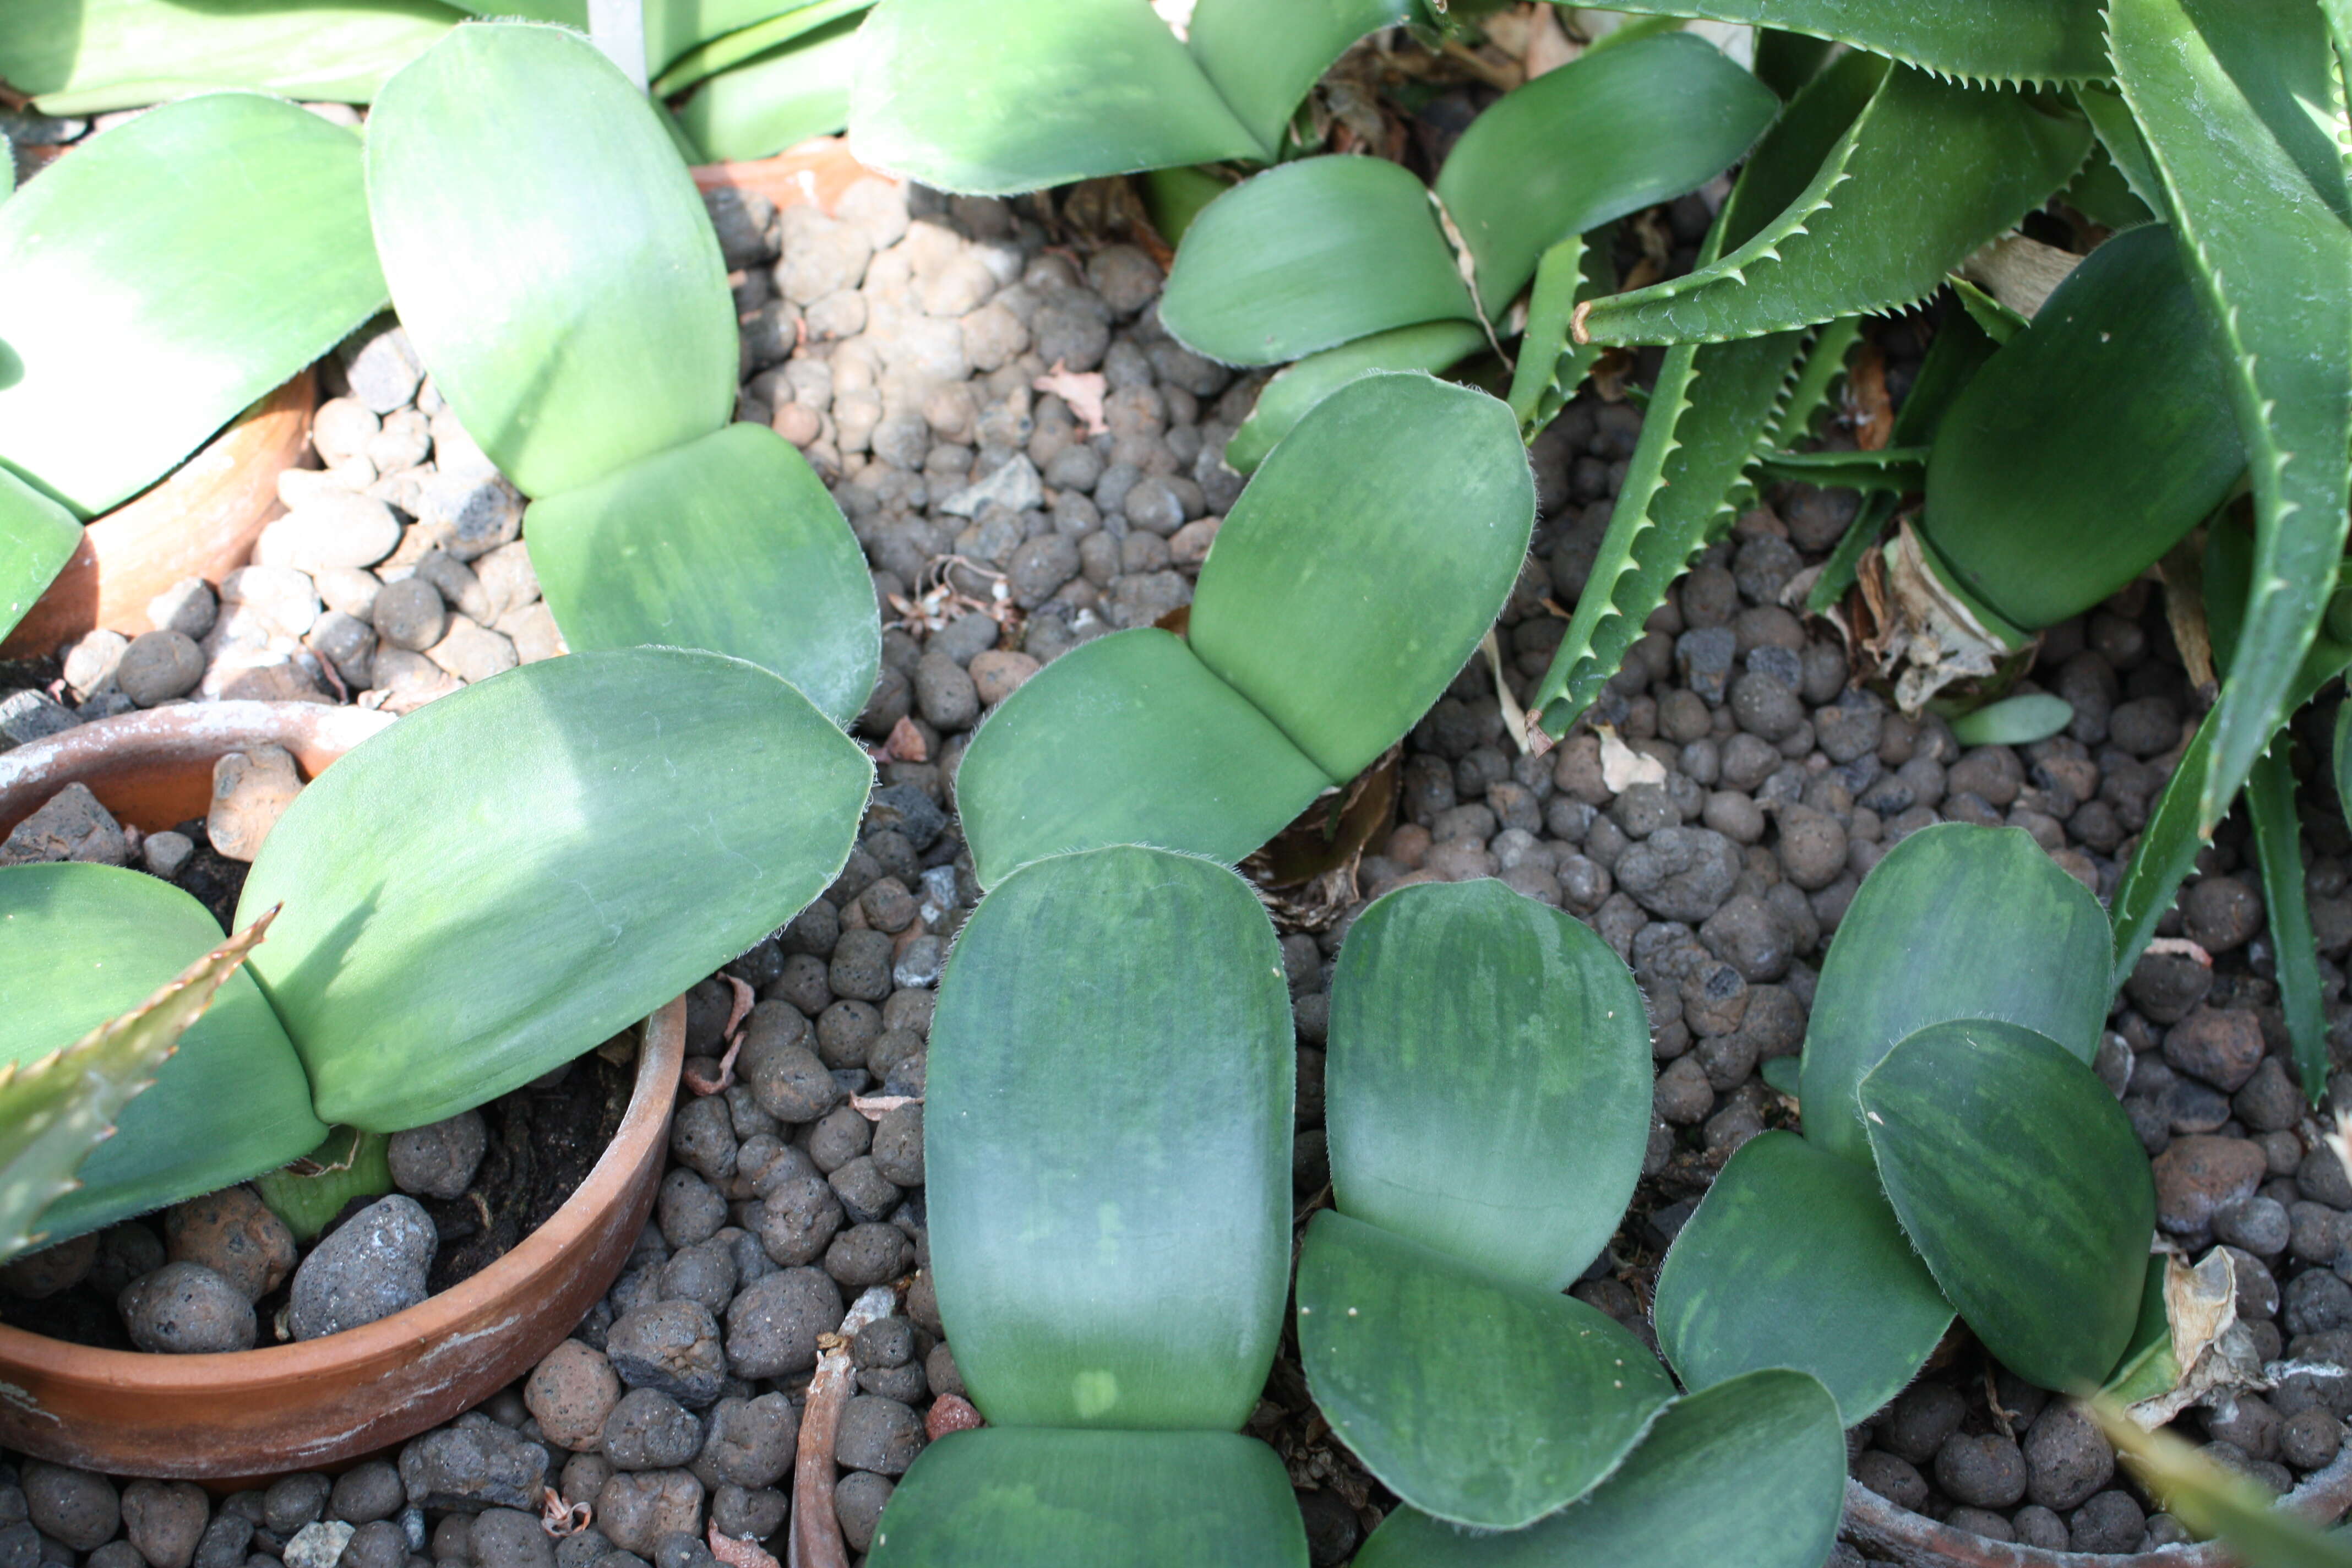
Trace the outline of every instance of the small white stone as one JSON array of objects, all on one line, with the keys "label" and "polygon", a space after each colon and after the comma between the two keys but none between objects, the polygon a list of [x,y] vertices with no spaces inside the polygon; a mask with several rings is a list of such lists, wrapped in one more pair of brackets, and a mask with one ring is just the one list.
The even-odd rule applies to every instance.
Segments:
[{"label": "small white stone", "polygon": [[281,1554],[285,1568],[334,1568],[355,1532],[355,1526],[338,1521],[318,1521],[305,1526],[288,1541]]}]

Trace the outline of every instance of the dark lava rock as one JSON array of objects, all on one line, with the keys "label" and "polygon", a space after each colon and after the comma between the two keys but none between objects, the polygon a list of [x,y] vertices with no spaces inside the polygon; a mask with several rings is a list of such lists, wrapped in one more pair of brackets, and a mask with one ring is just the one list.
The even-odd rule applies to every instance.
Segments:
[{"label": "dark lava rock", "polygon": [[399,1458],[399,1473],[409,1504],[422,1508],[475,1510],[489,1506],[535,1510],[541,1504],[549,1460],[546,1449],[478,1413],[469,1413],[452,1426],[430,1432],[406,1445]]},{"label": "dark lava rock", "polygon": [[2267,1173],[2267,1160],[2260,1145],[2245,1140],[2198,1135],[2175,1139],[2153,1162],[2159,1224],[2176,1234],[2191,1234],[2208,1226],[2216,1213],[2250,1196]]},{"label": "dark lava rock", "polygon": [[707,1406],[719,1396],[728,1370],[717,1322],[709,1310],[695,1301],[672,1300],[637,1309],[618,1319],[607,1332],[605,1351],[615,1373],[632,1388],[650,1386],[691,1409]]}]

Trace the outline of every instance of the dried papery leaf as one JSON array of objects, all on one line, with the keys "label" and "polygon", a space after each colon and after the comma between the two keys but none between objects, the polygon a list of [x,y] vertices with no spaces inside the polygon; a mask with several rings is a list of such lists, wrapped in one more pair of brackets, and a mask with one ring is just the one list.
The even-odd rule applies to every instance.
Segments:
[{"label": "dried papery leaf", "polygon": [[1885,595],[1879,629],[1868,649],[1877,659],[1879,675],[1893,678],[1898,710],[1916,716],[1948,686],[1990,678],[2010,658],[2033,645],[2032,634],[2007,622],[1961,587],[1906,520],[1883,552],[1880,577]]},{"label": "dried papery leaf", "polygon": [[191,965],[132,1010],[101,1024],[70,1045],[33,1060],[0,1063],[0,1259],[14,1256],[45,1240],[49,1233],[38,1226],[56,1202],[78,1187],[77,1173],[98,1144],[111,1134],[124,1108],[155,1081],[155,1072],[208,1006],[215,994],[264,937],[277,911],[273,908]]},{"label": "dried papery leaf", "polygon": [[1104,403],[1108,394],[1106,379],[1100,372],[1077,373],[1067,370],[1064,361],[1057,358],[1048,374],[1033,379],[1033,389],[1062,397],[1089,436],[1106,434],[1108,427],[1104,418]]},{"label": "dried papery leaf", "polygon": [[1967,258],[1958,268],[1959,275],[1987,290],[1993,298],[2031,322],[2052,294],[2084,258],[2020,235],[2009,235],[1988,245]]},{"label": "dried papery leaf", "polygon": [[1635,784],[1664,784],[1668,772],[1664,763],[1649,754],[1635,752],[1620,739],[1612,727],[1596,724],[1595,730],[1600,741],[1601,764],[1604,783],[1612,793],[1620,793]]},{"label": "dried papery leaf", "polygon": [[[2210,1405],[2219,1409],[2239,1394],[2269,1386],[2260,1349],[2235,1310],[2239,1289],[2236,1263],[2226,1248],[2215,1247],[2193,1268],[2170,1256],[2151,1261],[2161,1265],[2165,1354],[2153,1370],[2169,1371],[2172,1380],[2162,1391],[2132,1401],[2131,1418],[2146,1428],[2164,1425],[2194,1405]],[[2126,1398],[2112,1382],[2105,1392],[2111,1397]]]},{"label": "dried papery leaf", "polygon": [[2100,29],[2100,7],[2095,0],[1947,0],[1890,5],[1881,0],[1633,0],[1616,9],[1686,16],[1777,29],[1843,43],[1942,75],[1973,80],[2011,82],[2100,80],[2110,75]]}]

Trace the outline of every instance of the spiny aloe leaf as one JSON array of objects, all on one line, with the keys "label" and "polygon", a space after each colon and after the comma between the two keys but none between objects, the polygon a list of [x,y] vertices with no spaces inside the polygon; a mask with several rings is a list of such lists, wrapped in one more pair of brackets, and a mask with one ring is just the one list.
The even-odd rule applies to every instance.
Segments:
[{"label": "spiny aloe leaf", "polygon": [[5,468],[0,468],[0,640],[4,640],[39,598],[82,542],[83,530],[69,511]]},{"label": "spiny aloe leaf", "polygon": [[1239,473],[1250,474],[1307,411],[1339,386],[1365,374],[1385,371],[1440,373],[1488,343],[1485,333],[1475,322],[1454,320],[1428,322],[1377,333],[1311,354],[1281,371],[1266,384],[1250,415],[1226,447],[1224,461]]},{"label": "spiny aloe leaf", "polygon": [[6,26],[0,29],[0,78],[34,99],[43,113],[79,116],[163,101],[194,92],[237,88],[256,89],[294,99],[366,102],[390,75],[463,20],[462,11],[426,0],[306,0],[272,5],[196,5],[146,0],[10,0]]},{"label": "spiny aloe leaf", "polygon": [[1233,1568],[1307,1568],[1308,1558],[1301,1516],[1281,1460],[1257,1439],[1224,1432],[1063,1431],[991,1427],[951,1434],[924,1449],[891,1496],[874,1539],[868,1568],[1027,1568],[1058,1563],[1100,1565],[1213,1564]]},{"label": "spiny aloe leaf", "polygon": [[861,13],[850,15],[705,79],[677,110],[677,120],[705,158],[720,162],[770,157],[803,141],[838,131],[847,121],[849,83],[861,56]]},{"label": "spiny aloe leaf", "polygon": [[2276,1506],[2277,1500],[2255,1481],[2227,1470],[2169,1432],[2147,1430],[2106,1401],[2097,1401],[2090,1408],[2108,1439],[2122,1451],[2127,1466],[2165,1508],[2205,1536],[2219,1538],[2244,1561],[2269,1568],[2352,1568],[2352,1545],[2340,1531],[2326,1534],[2288,1510]]},{"label": "spiny aloe leaf", "polygon": [[1508,407],[1482,392],[1403,373],[1360,376],[1316,405],[1266,458],[1232,510],[1201,573],[1189,620],[1189,643],[1202,663],[1251,701],[1333,781],[1352,779],[1418,721],[1469,658],[1504,605],[1526,557],[1536,507],[1532,473]]},{"label": "spiny aloe leaf", "polygon": [[1698,1564],[1740,1563],[1745,1568],[1817,1568],[1831,1553],[1843,1505],[1845,1459],[1837,1406],[1819,1383],[1801,1372],[1772,1369],[1748,1373],[1670,1405],[1614,1476],[1585,1499],[1523,1531],[1496,1535],[1459,1531],[1410,1507],[1393,1510],[1354,1559],[1356,1568],[1693,1568]]},{"label": "spiny aloe leaf", "polygon": [[1832,391],[1846,373],[1846,361],[1863,338],[1863,318],[1851,315],[1827,324],[1815,333],[1789,392],[1780,417],[1769,436],[1775,447],[1790,447],[1814,435],[1813,419],[1829,406]]},{"label": "spiny aloe leaf", "polygon": [[1919,532],[1966,589],[2017,625],[2035,629],[2084,612],[2136,577],[2220,506],[2244,469],[2247,457],[2226,398],[2227,365],[2168,229],[2152,224],[2109,239],[2067,276],[2028,327],[1993,355],[1955,401],[1937,430]]},{"label": "spiny aloe leaf", "polygon": [[240,910],[288,905],[254,970],[305,1062],[321,1118],[383,1132],[422,1125],[485,1101],[589,1049],[788,921],[833,879],[847,858],[873,771],[864,753],[797,691],[763,668],[713,654],[664,647],[575,654],[513,669],[440,700],[360,745],[301,792],[274,828],[247,879]]},{"label": "spiny aloe leaf", "polygon": [[1996,1359],[2032,1383],[2059,1390],[2088,1389],[2104,1378],[2124,1351],[2137,1318],[2146,1259],[2156,1219],[2153,1181],[2131,1121],[2100,1079],[2065,1047],[2035,1030],[1988,1018],[1933,1024],[1895,1045],[1860,1083],[1863,1119],[1888,1200],[1949,1300]]},{"label": "spiny aloe leaf", "polygon": [[1941,75],[1970,80],[2012,82],[2105,79],[2111,73],[2103,45],[2098,0],[1912,0],[1895,5],[1879,0],[1633,0],[1614,9],[1690,16],[1775,28],[1840,42]]},{"label": "spiny aloe leaf", "polygon": [[2074,718],[2074,706],[2062,698],[2040,692],[2022,693],[1990,703],[1949,721],[1954,739],[1964,747],[2029,744],[2051,738],[2066,729]]},{"label": "spiny aloe leaf", "polygon": [[[0,1260],[15,1256],[60,1232],[71,1235],[141,1211],[99,1201],[74,1201],[81,1173],[128,1112],[269,926],[268,913],[224,943],[205,911],[184,894],[137,873],[109,871],[109,877],[144,881],[185,903],[207,930],[213,946],[121,1016],[107,1016],[68,1046],[28,1048],[12,1040],[0,1062]],[[11,949],[11,1011],[45,1032],[90,1012],[91,991],[77,993],[64,1010],[14,1005],[76,946],[62,936],[75,922],[55,917],[49,895],[76,899],[99,884],[77,874],[108,869],[80,865],[9,867],[0,877],[0,935]],[[113,1162],[117,1168],[164,1163],[175,1152],[204,1160],[215,1150],[174,1147],[182,1130],[201,1140],[205,1130],[182,1128],[167,1116],[132,1136],[147,1144]],[[113,973],[76,959],[67,962],[106,995],[121,995],[124,974],[152,971],[154,948],[134,944],[109,949],[129,962]],[[235,1100],[215,1076],[208,1085],[224,1110]],[[160,910],[167,900],[140,890],[122,894]],[[247,981],[244,994],[263,1020],[268,1014]],[[243,1055],[243,1065],[262,1068],[265,1086],[273,1075],[256,1056]],[[239,1029],[213,1031],[212,1041],[226,1046]],[[184,949],[185,924],[170,940],[173,952]],[[204,1117],[205,1100],[182,1105]],[[152,925],[141,922],[150,942],[158,934]],[[196,1184],[178,1195],[210,1190]]]},{"label": "spiny aloe leaf", "polygon": [[982,888],[992,888],[1020,866],[1051,856],[1126,843],[1145,843],[1234,865],[1276,833],[1334,783],[1255,707],[1206,668],[1181,639],[1145,626],[1104,637],[1062,655],[1004,700],[975,733],[957,773],[957,801]]},{"label": "spiny aloe leaf", "polygon": [[1794,97],[1826,65],[1836,45],[1831,40],[1805,34],[1759,26],[1755,36],[1754,68],[1759,79],[1784,100]]},{"label": "spiny aloe leaf", "polygon": [[472,24],[456,31],[385,85],[371,118],[366,147],[368,199],[394,302],[421,357],[481,448],[530,496],[553,494],[604,478],[645,457],[721,429],[732,415],[739,353],[733,308],[718,245],[694,184],[646,99],[579,35],[539,24]]},{"label": "spiny aloe leaf", "polygon": [[2295,782],[2287,756],[2292,742],[2284,735],[2274,739],[2250,775],[2245,793],[2263,879],[2263,900],[2273,950],[2281,1003],[2303,1090],[2315,1108],[2326,1088],[2330,1065],[2321,976],[2305,890],[2294,798]]},{"label": "spiny aloe leaf", "polygon": [[1841,488],[1899,495],[1918,492],[1926,483],[1927,455],[1926,447],[1888,447],[1873,450],[1772,451],[1763,456],[1758,463],[1759,476],[1765,480],[1806,482],[1827,488]]},{"label": "spiny aloe leaf", "polygon": [[[812,0],[751,25],[714,34],[688,47],[669,61],[651,86],[656,97],[669,97],[710,76],[801,40],[844,19],[856,16],[873,5],[876,0]],[[771,9],[777,0],[761,0],[760,9]],[[845,107],[846,77],[842,83]],[[656,47],[649,38],[649,53]]]},{"label": "spiny aloe leaf", "polygon": [[388,1135],[346,1128],[335,1129],[300,1161],[257,1177],[251,1184],[258,1196],[290,1229],[299,1242],[313,1241],[352,1198],[381,1196],[394,1188],[388,1163]]},{"label": "spiny aloe leaf", "polygon": [[1233,364],[1275,364],[1393,328],[1443,320],[1476,321],[1475,310],[1449,250],[1425,187],[1408,170],[1378,158],[1326,156],[1305,159],[1265,172],[1221,195],[1196,216],[1173,262],[1160,304],[1161,321],[1171,333],[1197,353]]},{"label": "spiny aloe leaf", "polygon": [[1738,158],[1772,120],[1780,106],[1769,89],[1704,40],[1677,32],[1596,52],[1515,89],[1478,116],[1447,155],[1433,188],[1475,261],[1476,290],[1488,318],[1498,319],[1535,271],[1543,251],[1566,237],[1696,188]]},{"label": "spiny aloe leaf", "polygon": [[1282,147],[1292,113],[1323,73],[1352,43],[1376,30],[1423,17],[1422,0],[1201,0],[1192,9],[1186,35],[1190,52],[1223,99],[1260,145],[1272,151]]},{"label": "spiny aloe leaf", "polygon": [[1424,1513],[1484,1529],[1519,1530],[1586,1493],[1613,1472],[1674,1394],[1672,1381],[1641,1342],[1597,1309],[1550,1289],[1496,1277],[1371,1225],[1328,1210],[1315,1216],[1300,1258],[1297,1294],[1299,1350],[1311,1393],[1336,1436],[1390,1489]]},{"label": "spiny aloe leaf", "polygon": [[1612,343],[1715,342],[1820,323],[1841,315],[1894,310],[1924,298],[1969,254],[2010,227],[2072,176],[2088,150],[2092,133],[2084,121],[2062,117],[2019,91],[1963,87],[1898,65],[1822,164],[1811,184],[1759,233],[1688,276],[1596,301],[1580,324],[1587,339]]},{"label": "spiny aloe leaf", "polygon": [[[290,377],[382,307],[386,294],[369,232],[357,138],[289,103],[252,94],[222,92],[172,104],[100,134],[0,206],[0,452],[19,475],[84,517],[107,510],[148,486],[252,402]],[[140,374],[126,384],[121,368],[134,363]]]},{"label": "spiny aloe leaf", "polygon": [[960,0],[884,0],[864,26],[868,53],[853,86],[849,121],[852,149],[866,164],[901,174],[940,189],[971,194],[1011,194],[1094,177],[1179,164],[1272,159],[1276,149],[1255,136],[1158,16],[1129,0],[1013,0],[981,7]]},{"label": "spiny aloe leaf", "polygon": [[1996,299],[1982,288],[1955,274],[1948,281],[1957,300],[1966,314],[1999,346],[2006,346],[2032,323],[2023,314]]},{"label": "spiny aloe leaf", "polygon": [[1812,1147],[1792,1133],[1768,1131],[1735,1152],[1673,1244],[1657,1280],[1654,1314],[1661,1348],[1686,1387],[1698,1391],[1761,1367],[1793,1367],[1819,1378],[1837,1402],[1843,1425],[1855,1426],[1896,1395],[1925,1363],[1951,1321],[1953,1310],[1905,1236],[1872,1173]]},{"label": "spiny aloe leaf", "polygon": [[1824,963],[1804,1049],[1801,1079],[1807,1142],[1860,1163],[1871,1157],[1856,1088],[1895,1043],[1930,1025],[1955,1019],[1991,1018],[2032,1027],[2088,1064],[2095,1052],[2110,994],[2103,954],[2107,940],[2105,914],[2091,893],[2053,863],[2022,830],[1944,823],[1906,837],[1864,879]]},{"label": "spiny aloe leaf", "polygon": [[1528,443],[1559,416],[1604,350],[1601,345],[1573,343],[1570,327],[1577,306],[1614,288],[1615,272],[1612,252],[1614,227],[1605,226],[1591,237],[1573,236],[1548,248],[1538,261],[1530,295],[1527,327],[1520,340],[1508,400]]},{"label": "spiny aloe leaf", "polygon": [[961,930],[943,980],[930,1040],[925,1155],[931,1176],[930,1254],[941,1311],[974,1402],[994,1425],[1170,1429],[1237,1427],[1254,1406],[1279,1339],[1289,1252],[1290,1149],[1295,1073],[1282,963],[1270,920],[1245,882],[1210,861],[1120,846],[1039,862],[1015,873],[987,896]]},{"label": "spiny aloe leaf", "polygon": [[2095,144],[2084,166],[2063,192],[2063,199],[2093,222],[2118,231],[2157,221],[2157,212],[2136,192],[2130,180],[2102,141]]},{"label": "spiny aloe leaf", "polygon": [[1650,1124],[1652,1074],[1646,1010],[1627,967],[1587,925],[1489,879],[1402,889],[1374,901],[1352,925],[1332,986],[1326,1093],[1335,1197],[1346,1213],[1520,1284],[1558,1291],[1575,1279],[1612,1234],[1639,1176]]},{"label": "spiny aloe leaf", "polygon": [[751,660],[782,676],[845,729],[856,718],[872,691],[879,662],[879,628],[872,586],[860,549],[820,479],[794,448],[765,426],[737,423],[688,444],[646,458],[599,481],[531,503],[525,521],[530,557],[551,610],[573,650],[656,644],[703,648]]},{"label": "spiny aloe leaf", "polygon": [[[2325,611],[2346,538],[2347,486],[2352,486],[2352,231],[2345,222],[2340,98],[2323,94],[2307,108],[2284,91],[2310,74],[2301,56],[2320,37],[2318,16],[2297,5],[2234,6],[2179,0],[2113,0],[2108,19],[2119,84],[2148,143],[2184,259],[2225,342],[2230,394],[2246,448],[2256,504],[2257,552],[2240,655],[2215,709],[2212,760],[2197,805],[2200,829],[2215,826],[2292,706],[2289,700]],[[2312,124],[2313,109],[2326,112],[2326,125]]]},{"label": "spiny aloe leaf", "polygon": [[2122,94],[2112,87],[2080,84],[2073,90],[2075,100],[2093,124],[2102,152],[2107,155],[2134,195],[2153,215],[2164,208],[2163,184],[2146,142]]}]

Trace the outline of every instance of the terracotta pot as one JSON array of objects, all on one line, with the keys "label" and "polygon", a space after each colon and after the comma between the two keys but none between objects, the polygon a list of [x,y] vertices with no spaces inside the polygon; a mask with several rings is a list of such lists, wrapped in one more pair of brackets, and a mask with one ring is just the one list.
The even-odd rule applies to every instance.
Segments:
[{"label": "terracotta pot", "polygon": [[41,658],[99,626],[133,635],[153,628],[145,608],[155,595],[192,574],[212,580],[247,563],[258,531],[284,510],[277,497],[277,475],[301,459],[317,396],[313,373],[307,368],[261,400],[153,488],[87,525],[82,542],[59,575],[0,647],[0,657]]},{"label": "terracotta pot", "polygon": [[[373,1324],[319,1340],[234,1353],[176,1356],[89,1349],[0,1326],[0,1447],[103,1473],[218,1481],[330,1467],[401,1442],[469,1408],[520,1376],[563,1339],[617,1276],[650,1213],[662,1171],[668,1120],[684,1058],[685,1005],[681,997],[646,1020],[633,1094],[619,1131],[582,1185],[545,1225],[474,1279]],[[0,756],[0,819],[14,821],[66,784],[82,781],[130,822],[163,827],[203,812],[215,758],[241,744],[284,744],[314,773],[389,718],[310,704],[223,703],[178,707],[100,721]]]},{"label": "terracotta pot", "polygon": [[845,137],[827,136],[809,140],[766,159],[694,166],[692,173],[699,190],[731,188],[761,195],[780,207],[814,203],[829,215],[844,192],[861,178],[877,178],[898,183],[893,177],[867,168],[851,155]]}]

